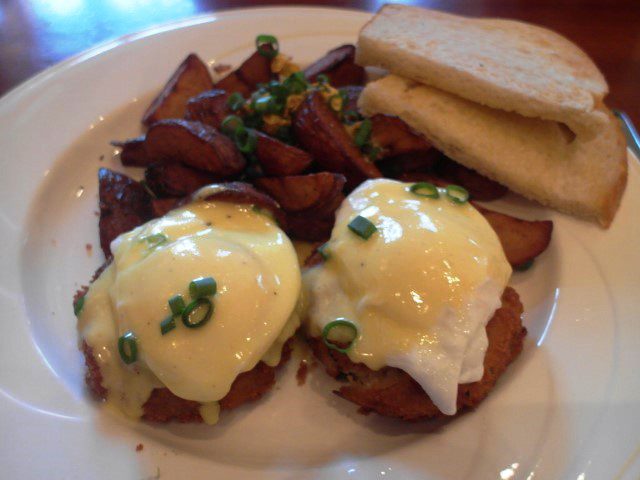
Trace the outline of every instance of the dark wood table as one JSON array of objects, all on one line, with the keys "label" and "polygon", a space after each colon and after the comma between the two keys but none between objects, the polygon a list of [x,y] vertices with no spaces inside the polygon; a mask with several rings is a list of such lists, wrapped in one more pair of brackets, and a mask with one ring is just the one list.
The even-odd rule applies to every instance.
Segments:
[{"label": "dark wood table", "polygon": [[[101,42],[157,24],[222,9],[283,4],[288,2],[209,0],[179,0],[159,2],[111,2],[104,0],[13,0],[0,0],[0,95],[47,67]],[[558,31],[577,43],[592,57],[604,73],[610,85],[609,106],[627,111],[636,125],[640,125],[640,11],[640,0],[592,0],[588,1],[570,0],[424,0],[404,2],[472,16],[492,16],[512,18],[536,23]],[[374,11],[386,2],[369,0],[308,2],[297,0],[296,4],[310,4],[351,8]]]}]

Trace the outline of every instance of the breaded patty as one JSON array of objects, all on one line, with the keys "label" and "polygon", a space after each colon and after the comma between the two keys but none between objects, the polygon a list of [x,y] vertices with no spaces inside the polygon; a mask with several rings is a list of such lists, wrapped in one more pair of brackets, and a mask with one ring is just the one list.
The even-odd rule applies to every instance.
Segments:
[{"label": "breaded patty", "polygon": [[[257,400],[272,388],[275,382],[275,373],[278,368],[288,361],[290,356],[292,339],[289,339],[283,347],[280,363],[275,367],[271,367],[261,361],[251,370],[240,374],[234,381],[228,394],[220,400],[220,407],[224,410],[233,409],[247,402]],[[176,421],[182,423],[199,423],[203,421],[199,411],[200,403],[178,397],[166,388],[155,388],[149,398],[143,406],[143,420],[163,423],[171,421]],[[86,383],[92,393],[100,399],[105,399],[108,391],[102,384],[102,374],[89,346],[83,341],[82,348],[87,369],[85,376]]]},{"label": "breaded patty", "polygon": [[[333,393],[361,406],[363,412],[373,411],[381,415],[411,420],[441,417],[446,417],[434,404],[419,384],[408,374],[402,370],[392,367],[385,367],[377,371],[373,371],[363,364],[351,362],[347,355],[327,347],[321,338],[310,338],[309,342],[316,356],[325,367],[328,374],[335,378],[346,376],[348,384]],[[518,295],[514,289],[507,287],[502,296],[502,306],[496,311],[486,327],[489,342],[484,361],[484,373],[481,381],[459,385],[457,403],[458,412],[477,406],[489,393],[500,376],[521,351],[526,331],[521,322],[523,308]]]}]

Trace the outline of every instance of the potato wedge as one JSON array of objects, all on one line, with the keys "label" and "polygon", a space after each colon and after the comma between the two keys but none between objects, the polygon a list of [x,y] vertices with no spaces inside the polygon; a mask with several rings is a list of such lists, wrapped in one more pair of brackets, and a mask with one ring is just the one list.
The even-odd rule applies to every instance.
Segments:
[{"label": "potato wedge", "polygon": [[273,198],[266,194],[257,190],[250,184],[237,181],[212,184],[191,195],[190,201],[203,200],[222,201],[234,203],[254,205],[256,207],[268,211],[278,223],[282,229],[286,229],[286,218],[284,212]]},{"label": "potato wedge", "polygon": [[182,120],[163,120],[152,125],[146,134],[145,149],[148,157],[154,163],[172,163],[179,162],[196,169],[209,172],[220,178],[235,175],[244,169],[246,161],[233,142],[227,137],[208,125],[197,122]]},{"label": "potato wedge", "polygon": [[352,189],[366,179],[381,177],[381,173],[375,165],[366,158],[355,145],[353,141],[336,115],[329,107],[318,92],[314,92],[306,97],[294,114],[292,126],[295,135],[304,150],[309,152],[317,163],[323,168],[331,172],[340,173],[346,175],[348,188]]},{"label": "potato wedge", "polygon": [[151,206],[151,197],[142,185],[123,174],[101,167],[98,174],[99,180],[99,201],[100,215],[99,222],[100,244],[106,258],[111,257],[110,243],[118,236],[140,225],[150,219],[152,215]]},{"label": "potato wedge", "polygon": [[435,172],[440,177],[451,183],[460,185],[467,189],[474,200],[485,201],[495,200],[502,197],[508,192],[508,188],[464,166],[459,164],[448,158],[443,156],[438,162],[435,168]]},{"label": "potato wedge", "polygon": [[210,126],[214,128],[219,129],[224,119],[232,113],[227,104],[229,96],[224,90],[211,90],[200,94],[190,99],[187,104],[185,118],[190,121],[196,121]]},{"label": "potato wedge", "polygon": [[188,56],[177,69],[159,94],[149,106],[143,116],[142,123],[148,126],[160,120],[172,118],[183,118],[188,99],[202,92],[213,89],[213,83],[207,66],[198,56],[192,53]]},{"label": "potato wedge", "polygon": [[203,186],[214,182],[218,179],[210,173],[197,170],[181,164],[182,163],[160,163],[149,166],[145,172],[145,179],[150,189],[159,197],[180,197],[191,194]]},{"label": "potato wedge", "polygon": [[152,215],[155,218],[163,216],[170,211],[177,207],[181,206],[183,199],[178,197],[170,197],[168,198],[153,199],[151,203]]},{"label": "potato wedge", "polygon": [[255,154],[265,174],[271,176],[287,176],[300,174],[310,166],[313,160],[310,154],[305,151],[293,146],[287,144],[277,139],[256,130],[257,140],[257,145]]},{"label": "potato wedge", "polygon": [[315,218],[305,214],[287,214],[287,226],[286,233],[292,238],[298,240],[314,242],[326,242],[330,237],[335,222],[335,218],[334,214],[324,218]]},{"label": "potato wedge", "polygon": [[263,55],[256,51],[240,65],[240,67],[219,81],[215,83],[214,88],[224,90],[229,94],[237,92],[247,97],[254,91],[259,83],[266,83],[276,77],[271,71],[271,59]]},{"label": "potato wedge", "polygon": [[326,172],[305,175],[280,177],[260,178],[255,181],[257,187],[267,193],[278,202],[283,210],[288,213],[304,213],[306,217],[321,218],[331,215],[338,207],[344,198],[342,191],[346,181],[343,175]]},{"label": "potato wedge", "polygon": [[305,76],[309,81],[314,82],[317,80],[317,76],[321,74],[327,75],[332,86],[339,87],[350,85],[364,85],[365,79],[365,72],[363,67],[355,64],[355,45],[346,44],[329,51],[326,55],[307,67],[304,71]]},{"label": "potato wedge", "polygon": [[120,158],[122,165],[136,167],[147,167],[150,163],[148,157],[147,158],[145,147],[144,149],[145,136],[141,134],[141,136],[123,141],[112,141],[110,144],[121,149]]},{"label": "potato wedge", "polygon": [[371,141],[374,145],[383,149],[383,157],[402,155],[414,152],[422,152],[430,150],[432,146],[423,136],[415,132],[403,121],[397,117],[386,115],[378,114],[371,117],[372,126],[371,137]]},{"label": "potato wedge", "polygon": [[517,268],[531,261],[545,250],[550,243],[553,227],[553,221],[528,221],[490,210],[474,203],[474,205],[487,220],[495,231],[503,247],[507,259],[512,266]]}]

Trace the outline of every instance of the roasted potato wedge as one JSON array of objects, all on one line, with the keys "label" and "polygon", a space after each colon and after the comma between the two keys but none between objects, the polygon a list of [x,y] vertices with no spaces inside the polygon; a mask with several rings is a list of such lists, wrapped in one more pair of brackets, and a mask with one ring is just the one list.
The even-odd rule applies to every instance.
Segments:
[{"label": "roasted potato wedge", "polygon": [[192,193],[201,187],[217,180],[215,176],[210,173],[194,169],[178,163],[158,163],[148,167],[145,172],[145,179],[150,189],[159,197],[181,197]]},{"label": "roasted potato wedge", "polygon": [[257,140],[257,144],[255,154],[265,174],[271,176],[287,176],[300,174],[310,166],[313,160],[310,154],[305,151],[290,145],[256,130]]},{"label": "roasted potato wedge", "polygon": [[183,199],[181,198],[172,197],[168,198],[153,199],[151,203],[152,215],[154,218],[163,216],[171,210],[180,206]]},{"label": "roasted potato wedge", "polygon": [[372,126],[371,137],[371,142],[376,146],[382,148],[384,157],[401,155],[416,152],[422,152],[430,150],[432,146],[423,136],[415,132],[403,121],[397,117],[386,115],[378,114],[371,117]]},{"label": "roasted potato wedge", "polygon": [[191,167],[214,174],[219,178],[232,176],[240,172],[245,168],[246,161],[233,142],[227,137],[210,126],[197,122],[176,119],[160,121],[151,126],[146,135],[145,148],[148,157],[154,163],[171,163],[180,162]]},{"label": "roasted potato wedge", "polygon": [[310,82],[315,82],[318,75],[323,74],[328,76],[331,86],[340,87],[350,85],[363,85],[365,81],[365,72],[363,67],[355,64],[355,45],[346,44],[329,51],[326,55],[307,67],[304,71],[305,76]]},{"label": "roasted potato wedge", "polygon": [[256,185],[277,201],[285,212],[292,213],[304,213],[306,217],[321,218],[331,215],[337,208],[344,198],[342,191],[346,181],[343,175],[326,172],[312,174],[296,176],[261,178],[255,181]]},{"label": "roasted potato wedge", "polygon": [[488,201],[500,198],[508,192],[508,188],[474,171],[459,164],[448,158],[443,156],[438,162],[435,168],[436,174],[440,177],[451,183],[460,185],[467,189],[474,200],[483,201]]},{"label": "roasted potato wedge", "polygon": [[98,172],[99,180],[99,201],[100,215],[99,222],[100,244],[106,258],[111,257],[110,243],[118,236],[140,225],[150,219],[152,215],[151,206],[151,196],[141,184],[124,175],[102,167]]},{"label": "roasted potato wedge", "polygon": [[223,90],[211,90],[200,94],[190,99],[187,104],[185,116],[185,120],[196,121],[210,126],[214,128],[219,129],[224,119],[232,113],[227,104],[229,95]]},{"label": "roasted potato wedge", "polygon": [[143,116],[142,123],[148,126],[160,120],[172,118],[183,118],[188,99],[202,92],[213,89],[213,83],[207,66],[198,56],[191,53],[182,63],[174,73],[160,93],[149,106]]},{"label": "roasted potato wedge", "polygon": [[281,228],[286,229],[286,218],[284,212],[273,198],[266,194],[257,190],[250,184],[243,182],[226,182],[220,183],[212,184],[196,195],[192,195],[190,199],[192,201],[203,199],[208,200],[215,200],[243,204],[249,204],[261,209],[267,210],[277,221]]},{"label": "roasted potato wedge", "polygon": [[324,218],[315,218],[303,213],[299,214],[287,214],[287,233],[292,239],[314,242],[326,242],[330,237],[335,222],[335,218],[334,214]]},{"label": "roasted potato wedge", "polygon": [[375,165],[366,158],[355,145],[353,141],[336,115],[329,107],[318,92],[314,92],[306,97],[294,114],[292,126],[295,135],[302,147],[311,154],[315,161],[323,168],[331,172],[344,174],[347,178],[348,188],[352,189],[366,179],[381,177],[381,173]]},{"label": "roasted potato wedge", "polygon": [[259,83],[266,83],[276,77],[271,71],[271,59],[263,55],[256,51],[240,65],[240,67],[216,83],[214,88],[224,90],[229,94],[237,92],[247,97],[254,91]]},{"label": "roasted potato wedge", "polygon": [[145,135],[141,135],[141,136],[123,141],[112,141],[110,144],[121,149],[120,154],[120,158],[122,165],[136,167],[147,167],[150,163],[144,147]]},{"label": "roasted potato wedge", "polygon": [[528,221],[490,210],[479,205],[473,204],[487,220],[495,231],[499,238],[505,252],[507,259],[512,266],[517,268],[526,264],[544,251],[550,243],[553,227],[553,221]]}]

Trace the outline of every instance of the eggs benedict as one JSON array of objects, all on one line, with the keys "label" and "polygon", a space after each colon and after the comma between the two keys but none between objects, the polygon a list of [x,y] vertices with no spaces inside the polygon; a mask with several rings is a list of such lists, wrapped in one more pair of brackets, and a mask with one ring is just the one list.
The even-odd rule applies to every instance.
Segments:
[{"label": "eggs benedict", "polygon": [[315,353],[333,377],[347,376],[349,383],[337,393],[363,407],[381,414],[409,419],[453,415],[461,408],[474,405],[486,395],[506,366],[519,353],[526,332],[521,323],[522,306],[515,291],[507,287],[511,271],[498,237],[480,213],[468,201],[468,194],[460,187],[439,188],[427,183],[411,184],[385,179],[364,182],[347,197],[338,211],[330,240],[319,249],[325,261],[305,271],[303,280],[308,297],[307,331]]},{"label": "eggs benedict", "polygon": [[190,203],[119,236],[111,245],[113,259],[90,286],[86,294],[76,305],[79,333],[87,361],[89,384],[111,406],[131,417],[155,421],[203,421],[214,424],[220,409],[231,408],[260,396],[274,384],[274,370],[290,352],[287,343],[300,324],[299,314],[301,279],[296,253],[290,241],[271,216],[252,206],[208,199],[212,189],[205,189]]}]

